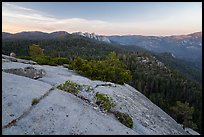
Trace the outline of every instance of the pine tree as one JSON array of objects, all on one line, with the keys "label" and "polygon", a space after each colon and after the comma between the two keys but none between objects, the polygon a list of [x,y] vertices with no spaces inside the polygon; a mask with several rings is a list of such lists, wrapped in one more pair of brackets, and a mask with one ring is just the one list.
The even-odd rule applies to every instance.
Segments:
[{"label": "pine tree", "polygon": [[38,56],[42,56],[43,54],[43,49],[38,46],[40,45],[32,44],[29,48],[29,54],[34,57]]}]

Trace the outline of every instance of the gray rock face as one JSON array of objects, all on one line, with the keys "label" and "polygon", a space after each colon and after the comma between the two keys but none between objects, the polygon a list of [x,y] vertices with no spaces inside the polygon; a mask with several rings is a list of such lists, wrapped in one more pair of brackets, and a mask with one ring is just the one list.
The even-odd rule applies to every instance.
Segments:
[{"label": "gray rock face", "polygon": [[89,33],[85,32],[85,33],[80,32],[76,32],[71,34],[79,35],[93,39],[104,42],[108,43],[112,43],[111,42],[106,36],[98,35],[94,34],[96,33]]},{"label": "gray rock face", "polygon": [[59,90],[53,90],[49,95],[33,108],[29,115],[19,121],[13,126],[10,128],[6,128],[3,130],[3,134],[14,134],[41,135],[87,135],[87,134],[91,135],[102,134],[100,135],[113,134],[120,134],[124,135],[128,134],[133,135],[137,135],[137,133],[131,129],[127,128],[121,124],[116,120],[108,116],[103,115],[99,112],[98,112],[93,109],[87,104],[73,95]]},{"label": "gray rock face", "polygon": [[14,57],[10,56],[2,55],[2,59],[3,59],[8,61],[17,62],[17,59]]},{"label": "gray rock face", "polygon": [[38,69],[40,70],[33,68],[35,67],[29,66],[23,69],[21,68],[9,69],[2,69],[2,71],[9,73],[10,73],[22,76],[28,77],[34,79],[43,78],[41,77],[45,76],[45,70],[41,69]]},{"label": "gray rock face", "polygon": [[[124,85],[120,85],[109,82],[105,82],[96,80],[94,81],[77,74],[73,71],[61,66],[35,65],[31,66],[27,64],[17,62],[5,61],[2,64],[2,69],[24,74],[20,76],[13,74],[2,72],[2,85],[3,89],[2,96],[2,118],[3,134],[27,134],[60,135],[67,134],[65,135],[74,134],[100,134],[104,135],[119,134],[163,135],[186,135],[188,134],[177,122],[138,91],[132,87],[126,84]],[[119,122],[116,117],[110,113],[104,113],[94,104],[95,96],[97,92],[104,94],[106,94],[112,98],[116,105],[112,110],[127,113],[133,118],[133,128],[131,129]],[[56,90],[57,85],[64,83],[68,80],[84,86],[83,89],[76,95],[57,89]],[[23,76],[31,73],[37,70],[44,70],[47,74],[36,80]],[[31,103],[33,98],[41,98],[38,104],[32,106]],[[52,88],[53,89],[48,95],[47,91]],[[90,91],[85,90],[89,87]],[[34,77],[34,75],[32,74],[29,76]],[[37,76],[39,72],[35,72]]]},{"label": "gray rock face", "polygon": [[[22,76],[28,77],[34,79],[43,78],[41,77],[45,76],[45,70],[41,69],[35,69],[35,68],[31,66],[27,66],[24,68],[3,68],[2,66],[2,71],[9,73],[10,73]],[[14,54],[16,53],[11,53],[11,55],[10,56],[2,55],[2,62],[15,62],[27,64],[36,65],[37,63],[33,61],[29,60],[18,59],[14,57]]]},{"label": "gray rock face", "polygon": [[11,121],[21,116],[24,112],[25,111],[31,107],[31,103],[33,98],[38,98],[44,94],[45,94],[47,90],[49,90],[52,86],[48,84],[35,80],[29,78],[16,75],[3,72],[2,73],[2,126],[4,126],[8,124]]}]

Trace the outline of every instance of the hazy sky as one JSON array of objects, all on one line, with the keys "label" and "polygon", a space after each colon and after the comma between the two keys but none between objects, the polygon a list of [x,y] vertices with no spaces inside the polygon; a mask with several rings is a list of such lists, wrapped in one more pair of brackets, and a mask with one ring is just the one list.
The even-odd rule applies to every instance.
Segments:
[{"label": "hazy sky", "polygon": [[2,28],[4,32],[9,32],[14,33],[24,31],[41,31],[45,32],[62,31],[66,31],[70,33],[79,31],[84,32],[93,32],[97,34],[106,35],[125,35],[130,34],[153,35],[171,35],[186,34],[196,32],[202,30],[202,2],[2,2]]}]

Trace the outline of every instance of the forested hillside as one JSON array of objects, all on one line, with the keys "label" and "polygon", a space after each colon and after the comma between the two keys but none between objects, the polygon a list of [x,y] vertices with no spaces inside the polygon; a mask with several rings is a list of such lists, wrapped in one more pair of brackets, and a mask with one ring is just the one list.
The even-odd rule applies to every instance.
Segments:
[{"label": "forested hillside", "polygon": [[104,57],[114,50],[114,51],[118,51],[117,49],[108,44],[101,43],[91,39],[76,35],[66,35],[68,36],[62,38],[48,39],[40,39],[36,40],[30,39],[3,39],[2,49],[2,53],[8,55],[12,52],[16,53],[17,56],[28,56],[29,54],[29,46],[33,44],[36,44],[40,46],[44,51],[45,55],[50,55],[48,56],[54,57],[58,56],[72,58],[77,56],[95,58],[99,58]]},{"label": "forested hillside", "polygon": [[[140,91],[151,100],[160,107],[177,120],[177,121],[195,129],[197,127],[201,130],[202,112],[201,114],[202,106],[202,89],[201,85],[190,80],[189,80],[176,70],[171,69],[164,64],[159,61],[154,57],[147,53],[139,52],[133,52],[126,54],[119,54],[119,56],[128,67],[128,68],[132,73],[133,78],[130,84],[136,88]],[[181,101],[183,103],[181,108],[176,112],[172,110],[175,106],[178,109],[177,101]],[[190,104],[184,104],[188,102]],[[191,113],[190,109],[193,109]]]}]

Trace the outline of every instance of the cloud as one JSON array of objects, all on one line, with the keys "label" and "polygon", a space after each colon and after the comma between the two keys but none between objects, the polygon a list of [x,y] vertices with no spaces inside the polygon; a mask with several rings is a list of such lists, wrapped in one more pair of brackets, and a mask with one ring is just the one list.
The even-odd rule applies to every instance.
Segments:
[{"label": "cloud", "polygon": [[3,31],[15,32],[19,31],[39,29],[37,30],[42,31],[47,31],[64,30],[69,32],[82,31],[91,32],[95,32],[105,30],[107,31],[107,28],[112,28],[114,25],[108,22],[103,21],[99,20],[88,20],[80,18],[78,18],[58,19],[52,16],[42,13],[40,13],[32,9],[16,6],[12,4],[4,3],[6,4],[3,4],[2,14],[3,24]]},{"label": "cloud", "polygon": [[[166,18],[166,20],[155,20],[143,22],[110,22],[99,20],[89,20],[81,18],[71,18],[59,19],[49,14],[41,12],[42,11],[37,11],[33,9],[22,7],[9,3],[2,3],[2,27],[3,31],[10,32],[14,33],[22,31],[40,31],[51,32],[60,30],[70,32],[70,33],[79,31],[84,32],[92,32],[103,35],[115,35],[113,34],[121,35],[130,34],[153,35],[163,35],[183,33],[188,33],[194,31],[200,31],[203,26],[196,25],[192,23],[188,23],[183,22],[183,25],[179,25],[179,23],[175,19],[177,18]],[[185,21],[191,21],[188,17]]]},{"label": "cloud", "polygon": [[29,8],[26,8],[14,5],[14,4],[7,3],[3,3],[2,8],[2,16],[5,17],[11,17],[15,19],[15,18],[25,20],[27,19],[28,21],[29,19],[33,21],[34,20],[50,21],[54,20],[53,16],[43,13],[39,11],[34,10]]},{"label": "cloud", "polygon": [[22,10],[29,11],[35,11],[35,10],[28,8],[22,7],[12,4],[5,2],[2,3],[3,7],[5,7],[5,6],[10,8]]}]

